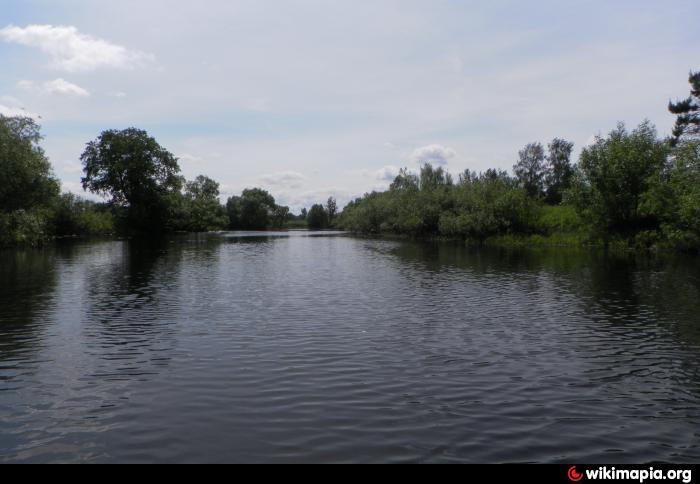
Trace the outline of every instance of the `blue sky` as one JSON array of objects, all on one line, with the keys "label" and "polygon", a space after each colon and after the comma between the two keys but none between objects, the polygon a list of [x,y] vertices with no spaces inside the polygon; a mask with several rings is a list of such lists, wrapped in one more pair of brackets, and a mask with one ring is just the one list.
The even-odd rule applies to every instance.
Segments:
[{"label": "blue sky", "polygon": [[416,168],[422,160],[443,164],[453,173],[497,167],[510,170],[524,144],[564,136],[582,147],[595,135],[611,130],[619,120],[634,125],[649,117],[665,135],[674,121],[665,109],[669,99],[687,96],[687,72],[700,68],[697,1],[456,1],[206,0],[199,2],[172,0],[3,0],[0,15],[0,112],[10,114],[22,111],[41,116],[47,151],[66,189],[79,192],[79,156],[85,144],[105,129],[135,126],[146,129],[180,158],[184,174],[190,178],[202,173],[219,180],[225,196],[253,186],[263,186],[295,210],[335,195],[342,202],[373,189],[382,189],[399,167]]}]

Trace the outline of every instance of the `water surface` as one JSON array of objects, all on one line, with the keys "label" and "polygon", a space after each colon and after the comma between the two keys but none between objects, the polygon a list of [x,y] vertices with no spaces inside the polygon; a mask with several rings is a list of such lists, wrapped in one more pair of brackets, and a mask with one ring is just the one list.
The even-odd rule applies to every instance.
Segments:
[{"label": "water surface", "polygon": [[42,251],[0,251],[0,462],[698,462],[700,455],[700,264],[693,258],[612,257],[584,252],[509,252],[470,249],[453,244],[427,244],[354,238],[337,234],[299,233],[244,233],[183,237],[147,244],[125,241],[73,243]]}]

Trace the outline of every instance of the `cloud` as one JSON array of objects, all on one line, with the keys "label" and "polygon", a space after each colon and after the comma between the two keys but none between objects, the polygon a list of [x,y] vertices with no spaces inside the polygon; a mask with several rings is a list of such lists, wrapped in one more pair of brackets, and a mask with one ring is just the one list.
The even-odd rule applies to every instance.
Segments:
[{"label": "cloud", "polygon": [[178,160],[181,162],[191,164],[197,164],[201,163],[205,160],[201,157],[186,153],[183,154],[178,156]]},{"label": "cloud", "polygon": [[19,107],[7,106],[3,104],[0,104],[0,115],[8,117],[23,117],[38,118],[42,117],[37,114],[26,111],[24,108]]},{"label": "cloud", "polygon": [[282,171],[280,172],[264,175],[260,178],[261,182],[269,186],[273,187],[300,188],[306,180],[306,177],[300,173],[293,171]]},{"label": "cloud", "polygon": [[374,172],[374,177],[377,181],[388,182],[393,182],[399,174],[400,168],[392,165],[388,165]]},{"label": "cloud", "polygon": [[441,166],[447,165],[451,159],[457,156],[456,150],[437,144],[422,147],[415,150],[410,157],[413,162],[421,164],[429,163]]},{"label": "cloud", "polygon": [[18,87],[27,90],[52,95],[60,95],[82,97],[90,97],[90,92],[83,88],[77,85],[60,78],[48,82],[40,83],[26,80],[18,82]]},{"label": "cloud", "polygon": [[83,172],[83,168],[82,164],[75,162],[67,162],[63,164],[62,169],[64,173],[72,175],[76,174],[80,174]]},{"label": "cloud", "polygon": [[51,67],[70,72],[85,72],[103,68],[131,69],[146,64],[154,59],[152,55],[137,51],[132,51],[124,47],[81,33],[74,26],[30,25],[24,28],[11,25],[0,30],[0,39],[8,42],[37,48],[49,56],[51,60]]}]

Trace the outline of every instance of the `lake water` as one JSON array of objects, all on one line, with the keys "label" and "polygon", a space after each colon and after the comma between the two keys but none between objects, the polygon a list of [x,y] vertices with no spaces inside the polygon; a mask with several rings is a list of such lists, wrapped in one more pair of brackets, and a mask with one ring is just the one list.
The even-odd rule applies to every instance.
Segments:
[{"label": "lake water", "polygon": [[565,251],[520,252],[471,249],[454,244],[428,244],[298,232],[286,234],[242,234],[186,236],[149,244],[121,241],[67,244],[41,251],[0,251],[0,462],[612,462],[697,462],[700,458],[700,264],[694,258],[607,257],[600,253]]}]

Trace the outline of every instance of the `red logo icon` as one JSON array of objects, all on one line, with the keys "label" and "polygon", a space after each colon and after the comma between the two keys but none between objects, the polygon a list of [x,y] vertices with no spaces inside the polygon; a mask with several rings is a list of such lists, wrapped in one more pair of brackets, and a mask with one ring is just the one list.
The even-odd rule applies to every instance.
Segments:
[{"label": "red logo icon", "polygon": [[583,474],[578,472],[576,466],[574,466],[569,469],[568,474],[569,479],[573,482],[578,482],[582,480],[584,476]]}]

